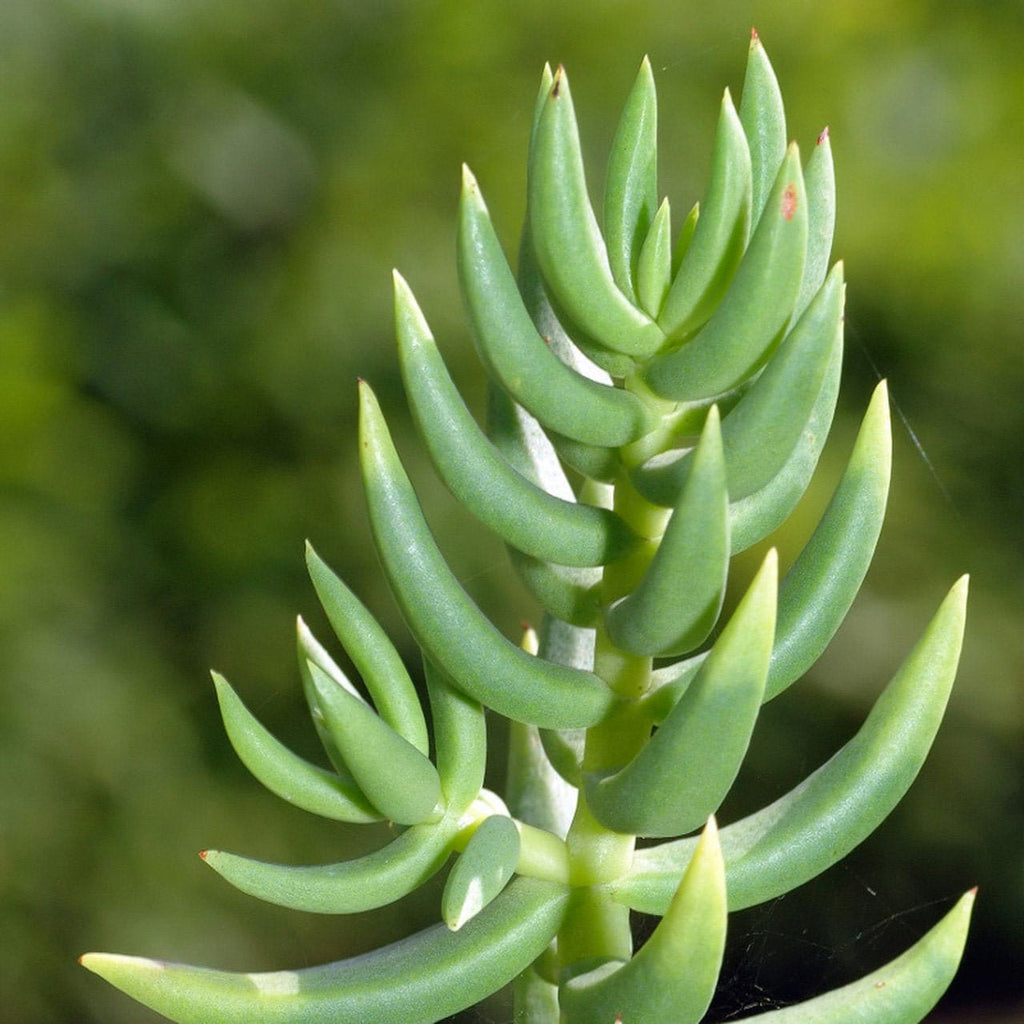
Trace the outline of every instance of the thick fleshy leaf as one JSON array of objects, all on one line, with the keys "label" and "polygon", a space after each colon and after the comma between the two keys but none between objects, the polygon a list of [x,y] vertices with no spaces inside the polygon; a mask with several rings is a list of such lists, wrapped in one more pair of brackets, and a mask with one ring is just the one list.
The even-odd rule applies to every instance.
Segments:
[{"label": "thick fleshy leaf", "polygon": [[695,220],[692,237],[683,251],[658,322],[669,337],[675,340],[690,334],[706,321],[725,293],[738,266],[746,246],[750,227],[751,191],[751,170],[748,144],[728,90],[725,91],[714,145],[707,195]]},{"label": "thick fleshy leaf", "polygon": [[356,782],[371,804],[388,819],[400,824],[417,824],[434,815],[441,799],[440,781],[437,771],[429,759],[385,723],[365,702],[357,700],[311,661],[309,668],[325,723]]},{"label": "thick fleshy leaf", "polygon": [[799,316],[811,301],[825,278],[830,262],[836,212],[836,196],[834,166],[829,133],[827,126],[819,135],[814,148],[804,170],[804,176],[808,207],[808,246],[803,281],[797,302],[795,316]]},{"label": "thick fleshy leaf", "polygon": [[637,954],[624,964],[613,960],[572,978],[560,987],[560,1004],[565,1024],[609,1024],[611,1020],[681,1024],[696,1024],[702,1018],[712,998],[722,962],[726,929],[726,896],[724,867],[713,818],[704,830],[693,857],[661,921]]},{"label": "thick fleshy leaf", "polygon": [[532,556],[569,565],[584,566],[603,565],[628,551],[637,541],[617,513],[553,496],[520,474],[490,442],[467,409],[451,379],[413,295],[401,277],[395,273],[395,317],[403,379],[411,411],[437,471],[457,499],[506,542]]},{"label": "thick fleshy leaf", "polygon": [[717,408],[712,408],[694,459],[693,468],[681,492],[669,523],[643,578],[631,593],[611,605],[605,612],[605,625],[610,638],[617,647],[636,655],[666,655],[691,650],[706,638],[717,619],[724,593],[729,555],[726,479]]},{"label": "thick fleshy leaf", "polygon": [[842,366],[842,347],[834,352],[808,420],[785,464],[765,486],[747,497],[731,503],[729,510],[731,551],[734,556],[767,537],[789,517],[807,490],[830,432],[838,396]]},{"label": "thick fleshy leaf", "polygon": [[351,777],[351,773],[324,717],[318,690],[314,683],[309,665],[315,664],[340,686],[344,687],[351,696],[365,703],[365,699],[311,632],[300,615],[296,622],[296,641],[298,668],[303,692],[316,732],[329,759],[339,775]]},{"label": "thick fleshy leaf", "polygon": [[625,106],[612,145],[605,186],[603,226],[608,258],[614,281],[622,292],[631,300],[635,298],[634,286],[641,247],[654,219],[658,203],[657,172],[657,104],[655,84],[649,60],[645,56]]},{"label": "thick fleshy leaf", "polygon": [[335,633],[359,672],[382,719],[425,756],[429,753],[429,740],[423,711],[414,685],[397,651],[376,619],[355,595],[306,542],[307,568],[320,602]]},{"label": "thick fleshy leaf", "polygon": [[652,316],[657,316],[666,298],[670,283],[672,252],[670,204],[667,197],[660,206],[641,250],[637,267],[637,292],[641,306]]},{"label": "thick fleshy leaf", "polygon": [[493,377],[515,399],[543,423],[546,428],[590,445],[616,447],[634,441],[648,428],[647,413],[635,395],[579,373],[558,356],[549,339],[542,337],[530,316],[499,243],[475,179],[464,168],[458,239],[458,264],[461,287],[478,352]]},{"label": "thick fleshy leaf", "polygon": [[594,627],[600,618],[600,606],[598,592],[601,574],[599,569],[563,567],[526,556],[513,549],[509,549],[510,559],[522,582],[547,612],[568,623],[584,627]]},{"label": "thick fleshy leaf", "polygon": [[[876,829],[904,795],[918,773],[938,729],[954,679],[962,641],[966,607],[967,577],[963,577],[951,590],[918,643],[883,692],[860,730],[842,749],[792,791],[760,811],[722,829],[721,838],[726,863],[730,910],[738,910],[778,897],[813,878],[841,859]],[[632,874],[612,886],[617,899],[642,912],[662,914],[695,847],[694,839],[684,839],[636,851]]]},{"label": "thick fleshy leaf", "polygon": [[477,1002],[507,984],[542,953],[561,925],[568,899],[567,889],[553,883],[524,878],[515,880],[486,910],[456,934],[441,924],[367,954],[313,968],[265,973],[235,973],[112,954],[90,953],[80,958],[83,965],[132,997],[179,1024],[391,1024],[433,1024]]},{"label": "thick fleshy leaf", "polygon": [[767,206],[726,294],[707,323],[683,347],[652,359],[645,370],[645,379],[655,394],[678,401],[707,400],[736,388],[766,361],[790,320],[802,282],[807,243],[807,214],[805,193],[797,146],[792,144],[782,164]]},{"label": "thick fleshy leaf", "polygon": [[615,772],[587,773],[584,777],[587,802],[595,818],[613,831],[648,837],[675,836],[690,832],[717,809],[733,783],[745,755],[761,703],[774,638],[777,579],[777,557],[772,549],[752,584],[689,686],[645,746],[626,766]]},{"label": "thick fleshy leaf", "polygon": [[612,351],[635,357],[647,357],[663,345],[664,335],[656,323],[636,308],[614,282],[604,243],[589,201],[574,110],[565,71],[559,66],[540,114],[533,141],[528,187],[528,199],[532,245],[541,273],[558,307],[588,336]]},{"label": "thick fleshy leaf", "polygon": [[739,114],[750,147],[753,187],[753,219],[756,224],[764,207],[780,164],[786,151],[787,137],[783,100],[774,71],[756,31],[752,31],[746,71],[742,92]]},{"label": "thick fleshy leaf", "polygon": [[421,886],[441,868],[449,856],[452,841],[458,829],[458,822],[450,816],[436,823],[413,826],[377,850],[352,860],[328,864],[298,866],[264,862],[222,851],[212,850],[202,852],[203,860],[236,888],[266,902],[307,912],[325,914],[350,914],[389,905]]},{"label": "thick fleshy leaf", "polygon": [[558,358],[583,375],[600,383],[609,384],[613,378],[623,378],[635,372],[636,364],[633,357],[606,348],[590,336],[560,308],[550,295],[535,251],[529,202],[521,234],[518,258],[517,279],[521,296],[538,332]]},{"label": "thick fleshy leaf", "polygon": [[[786,464],[811,420],[830,365],[842,349],[842,325],[844,290],[841,263],[837,265],[816,298],[784,340],[764,370],[722,420],[722,435],[730,502],[734,503],[767,487]],[[694,455],[692,449],[672,458],[661,456],[631,472],[631,478],[640,493],[657,504],[670,504],[687,478]]]},{"label": "thick fleshy leaf", "polygon": [[456,932],[479,913],[502,891],[512,878],[520,853],[519,831],[512,819],[501,815],[492,815],[479,825],[448,875],[442,896],[442,916],[449,928]]},{"label": "thick fleshy leaf", "polygon": [[847,467],[819,524],[784,579],[780,588],[778,627],[765,699],[774,697],[802,675],[817,660],[841,624],[857,594],[870,565],[882,525],[889,486],[891,462],[891,436],[886,385],[883,381],[876,389],[863,422]]},{"label": "thick fleshy leaf", "polygon": [[446,674],[428,658],[424,658],[425,680],[430,701],[436,761],[442,792],[449,814],[460,814],[471,805],[483,787],[487,753],[486,727],[483,707],[476,701],[456,689]]},{"label": "thick fleshy leaf", "polygon": [[212,673],[226,731],[234,749],[255,778],[272,792],[296,806],[321,816],[352,823],[366,823],[383,820],[381,813],[371,805],[350,776],[342,776],[319,767],[293,753],[264,728],[245,706],[227,681],[217,673]]},{"label": "thick fleshy leaf", "polygon": [[381,564],[406,621],[421,647],[451,678],[456,687],[507,717],[553,728],[587,727],[602,719],[616,699],[607,686],[595,674],[562,666],[529,655],[502,635],[469,598],[446,563],[429,530],[372,392],[364,383],[361,388],[360,449],[364,483],[372,529]]}]

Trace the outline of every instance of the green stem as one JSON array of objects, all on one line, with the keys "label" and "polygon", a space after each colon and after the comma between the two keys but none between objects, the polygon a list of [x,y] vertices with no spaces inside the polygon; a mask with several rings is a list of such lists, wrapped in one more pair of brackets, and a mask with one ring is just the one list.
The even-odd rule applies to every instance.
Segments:
[{"label": "green stem", "polygon": [[[534,729],[513,724],[510,740],[508,793],[510,810],[521,820],[564,836],[568,851],[568,879],[574,890],[566,917],[557,939],[557,959],[564,977],[608,959],[627,960],[633,951],[628,908],[612,900],[600,887],[619,878],[631,867],[636,837],[613,832],[595,820],[582,793],[577,794],[552,772]],[[651,720],[641,712],[639,700],[650,688],[652,660],[617,650],[599,626],[594,645],[594,670],[622,699],[607,720],[586,731],[582,768],[586,772],[618,767],[628,763],[650,738]],[[646,542],[628,556],[607,566],[602,581],[602,598],[607,604],[629,593],[645,573],[665,527],[668,512],[645,501],[624,478],[614,486],[613,507]],[[529,971],[514,986],[516,1016],[527,1024],[558,1024],[557,1000],[549,983]],[[565,832],[566,788],[576,796],[575,812]]]}]

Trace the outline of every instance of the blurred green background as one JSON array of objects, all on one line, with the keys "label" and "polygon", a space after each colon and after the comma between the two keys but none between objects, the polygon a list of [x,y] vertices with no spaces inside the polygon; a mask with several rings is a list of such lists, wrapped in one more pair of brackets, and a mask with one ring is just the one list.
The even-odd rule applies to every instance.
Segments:
[{"label": "blurred green background", "polygon": [[[888,376],[898,409],[894,493],[876,564],[849,620],[812,677],[767,708],[735,801],[737,812],[778,795],[828,756],[853,730],[956,576],[973,572],[971,620],[957,692],[933,755],[907,801],[851,859],[797,894],[736,917],[719,1020],[843,983],[908,945],[969,885],[982,886],[972,941],[961,975],[934,1021],[1024,1021],[1024,741],[1022,633],[1024,372],[1024,5],[906,0],[772,3],[325,0],[1,0],[0,30],[0,1023],[155,1022],[74,963],[84,949],[110,949],[250,970],[309,965],[371,947],[436,917],[436,892],[355,920],[312,917],[260,904],[230,889],[194,856],[207,845],[295,863],[338,859],[381,839],[287,808],[247,777],[222,734],[207,668],[225,671],[261,719],[301,752],[317,756],[293,666],[294,613],[323,626],[301,563],[307,536],[369,603],[416,662],[375,566],[353,462],[356,375],[377,387],[444,547],[475,598],[510,632],[536,611],[512,579],[501,550],[432,481],[404,415],[391,339],[389,270],[397,264],[415,289],[464,390],[479,411],[484,387],[463,325],[452,257],[460,161],[471,163],[510,251],[522,216],[526,135],[539,72],[546,59],[568,66],[596,190],[618,112],[643,53],[650,53],[660,90],[663,189],[683,211],[702,193],[721,88],[740,89],[750,26],[758,25],[786,94],[791,134],[806,147],[830,124],[841,192],[836,252],[848,266],[847,383],[834,441],[803,514],[781,542],[791,558],[833,485],[877,372]],[[511,1019],[498,1000],[485,1019]]]}]

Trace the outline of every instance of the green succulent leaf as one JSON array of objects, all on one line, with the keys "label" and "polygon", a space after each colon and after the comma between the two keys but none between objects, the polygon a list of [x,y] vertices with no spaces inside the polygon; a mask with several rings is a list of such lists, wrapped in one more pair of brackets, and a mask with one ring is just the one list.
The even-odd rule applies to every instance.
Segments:
[{"label": "green succulent leaf", "polygon": [[866,575],[881,530],[890,481],[891,459],[891,435],[886,385],[879,383],[867,410],[848,465],[819,524],[785,578],[780,589],[778,630],[765,697],[770,700],[802,675],[817,660],[841,624]]},{"label": "green succulent leaf", "polygon": [[807,206],[798,150],[794,143],[783,160],[772,193],[730,287],[712,316],[694,338],[676,350],[654,358],[646,365],[645,378],[652,390],[663,397],[679,401],[706,400],[723,394],[738,386],[765,362],[791,319],[803,277],[807,243]]},{"label": "green succulent leaf", "polygon": [[688,221],[692,226],[692,239],[687,243],[685,227],[680,240],[681,254],[668,295],[657,321],[670,339],[677,340],[691,333],[707,320],[727,290],[746,247],[750,225],[751,197],[751,168],[749,147],[729,92],[725,90],[712,156],[708,193],[704,202]]},{"label": "green succulent leaf", "polygon": [[649,428],[646,410],[633,394],[583,376],[560,359],[531,319],[497,238],[478,187],[469,170],[464,168],[458,239],[458,263],[461,286],[478,352],[489,371],[508,393],[551,430],[589,445],[614,448],[637,439]]},{"label": "green succulent leaf", "polygon": [[797,302],[795,316],[799,316],[811,301],[825,278],[829,265],[834,232],[836,209],[835,177],[829,130],[827,126],[818,136],[815,147],[804,169],[804,176],[808,207],[808,248],[803,281]]},{"label": "green succulent leaf", "polygon": [[787,135],[783,100],[776,76],[756,30],[752,31],[746,71],[741,98],[739,117],[748,140],[751,157],[753,189],[752,204],[754,223],[760,217],[772,188],[776,173],[786,151]]},{"label": "green succulent leaf", "polygon": [[650,837],[683,835],[695,828],[719,807],[739,771],[760,707],[774,638],[777,579],[777,558],[773,549],[728,623],[682,696],[635,758],[619,771],[584,774],[586,801],[597,820],[614,831]]},{"label": "green succulent leaf", "polygon": [[638,953],[625,963],[611,961],[571,978],[559,988],[564,1024],[608,1024],[614,1012],[621,1021],[670,1021],[674,1024],[698,1024],[709,1006],[721,967],[726,933],[726,896],[724,867],[715,824],[711,818],[699,840],[694,855],[661,921]]},{"label": "green succulent leaf", "polygon": [[631,357],[646,357],[659,349],[665,338],[658,325],[633,305],[614,282],[604,242],[589,201],[575,115],[566,74],[560,66],[555,75],[541,111],[534,136],[528,182],[530,223],[533,249],[542,275],[557,304],[584,333],[602,346]]},{"label": "green succulent leaf", "polygon": [[667,296],[671,278],[672,243],[671,238],[671,214],[667,197],[660,206],[640,253],[637,269],[637,291],[641,306],[652,316],[657,316]]},{"label": "green succulent leaf", "polygon": [[440,924],[364,955],[313,968],[257,974],[225,972],[147,959],[92,952],[80,958],[83,965],[147,1006],[181,1024],[375,1024],[433,1024],[469,1006],[511,981],[544,951],[562,923],[568,898],[564,886],[523,877],[516,880],[486,909],[457,933]]},{"label": "green succulent leaf", "polygon": [[[538,332],[558,358],[585,376],[600,383],[611,384],[612,377],[624,378],[635,372],[636,363],[633,357],[608,349],[590,335],[577,323],[572,322],[565,310],[557,307],[557,300],[551,296],[535,251],[533,236],[531,209],[528,196],[526,215],[520,241],[517,278],[521,296]],[[536,147],[531,144],[531,159]]]},{"label": "green succulent leaf", "polygon": [[615,512],[556,497],[522,476],[497,451],[478,426],[454,386],[416,301],[403,279],[395,273],[396,330],[405,388],[416,424],[440,476],[460,502],[512,546],[531,556],[577,566],[603,565],[626,553],[638,540]]},{"label": "green succulent leaf", "polygon": [[803,1003],[741,1019],[737,1023],[758,1021],[762,1024],[918,1024],[935,1005],[951,981],[962,956],[975,894],[973,890],[964,895],[944,918],[906,952],[885,966],[854,982]]},{"label": "green succulent leaf", "polygon": [[397,651],[378,622],[357,597],[327,565],[307,541],[306,550],[306,564],[312,582],[332,628],[361,675],[379,714],[386,723],[423,755],[429,754],[429,739],[422,707],[414,685]]},{"label": "green succulent leaf", "polygon": [[[693,466],[665,532],[645,574],[633,591],[610,606],[605,612],[605,627],[612,642],[619,648],[637,655],[670,655],[692,650],[707,637],[717,618],[724,594],[729,556],[726,474],[718,413],[713,406],[693,460]],[[679,584],[685,573],[686,586]]]},{"label": "green succulent leaf", "polygon": [[484,710],[479,703],[458,690],[444,671],[428,658],[424,658],[425,681],[430,701],[437,767],[442,793],[449,815],[460,815],[475,801],[483,786],[486,766],[487,740]]},{"label": "green succulent leaf", "polygon": [[821,388],[803,430],[783,467],[764,487],[743,499],[729,503],[731,549],[733,556],[766,538],[789,517],[808,488],[830,430],[837,402],[842,366],[842,346],[834,351]]},{"label": "green succulent leaf", "polygon": [[390,727],[364,702],[355,698],[311,661],[309,669],[326,725],[355,780],[372,805],[390,820],[400,824],[417,824],[435,815],[441,798],[440,780],[436,769],[428,759]]},{"label": "green succulent leaf", "polygon": [[439,822],[412,826],[379,849],[352,860],[330,864],[297,866],[264,862],[217,850],[203,851],[202,859],[236,888],[260,899],[277,905],[319,914],[351,914],[388,905],[417,889],[437,873],[448,858],[458,825],[450,815]]},{"label": "green succulent leaf", "polygon": [[504,889],[511,879],[519,859],[521,842],[518,829],[510,818],[500,815],[492,815],[479,825],[448,875],[442,896],[442,917],[450,929],[457,931],[478,914]]},{"label": "green succulent leaf", "polygon": [[597,624],[601,616],[598,589],[600,571],[581,568],[563,567],[539,560],[510,549],[510,559],[520,578],[530,592],[547,612],[564,621],[581,627],[592,628]]},{"label": "green succulent leaf", "polygon": [[427,526],[410,483],[399,460],[374,395],[364,383],[361,388],[360,448],[365,492],[376,545],[383,568],[408,625],[422,648],[451,678],[457,688],[510,718],[552,728],[586,727],[601,720],[615,701],[614,693],[593,673],[557,665],[529,655],[503,636],[469,598],[448,567]]},{"label": "green succulent leaf", "polygon": [[[730,502],[735,503],[766,488],[785,467],[813,415],[829,368],[841,350],[844,295],[842,264],[837,264],[808,309],[795,325],[758,378],[722,420],[722,436]],[[631,478],[640,493],[657,504],[668,505],[684,483],[695,455],[691,449],[670,460],[660,457],[632,471]]]},{"label": "green succulent leaf", "polygon": [[[492,385],[488,391],[488,411],[487,432],[498,451],[520,474],[551,494],[574,500],[574,494],[550,439],[527,411],[513,402],[506,393]],[[602,575],[601,567],[571,567],[550,563],[508,547],[511,563],[523,582],[545,610],[563,621],[586,627],[593,627],[600,618],[598,588]]]},{"label": "green succulent leaf", "polygon": [[700,215],[700,204],[698,200],[691,208],[680,230],[672,255],[671,275],[674,282],[679,272],[681,264],[687,253],[693,240]]},{"label": "green succulent leaf", "polygon": [[300,615],[296,622],[296,641],[299,673],[304,696],[320,741],[337,773],[342,777],[351,777],[351,773],[330,729],[327,725],[320,701],[320,696],[309,668],[310,664],[315,664],[355,699],[365,703],[365,699],[313,635]]},{"label": "green succulent leaf", "polygon": [[[877,701],[860,730],[842,749],[788,794],[756,813],[722,829],[721,838],[726,863],[730,910],[738,910],[775,898],[813,878],[838,861],[876,829],[904,795],[920,769],[939,727],[956,671],[965,623],[967,580],[964,576],[950,591],[923,635]],[[695,846],[691,838],[636,851],[632,875],[613,886],[617,898],[643,913],[662,913]]]},{"label": "green succulent leaf", "polygon": [[272,792],[298,807],[321,816],[351,823],[368,823],[382,820],[383,816],[370,803],[349,775],[343,776],[318,767],[295,754],[269,733],[249,711],[224,677],[217,673],[212,673],[226,732],[239,757],[256,779]]},{"label": "green succulent leaf", "polygon": [[609,263],[615,283],[627,298],[635,300],[634,281],[637,277],[640,250],[654,220],[658,202],[657,171],[657,102],[655,85],[649,59],[644,57],[620,119],[613,144],[606,177],[603,224]]}]

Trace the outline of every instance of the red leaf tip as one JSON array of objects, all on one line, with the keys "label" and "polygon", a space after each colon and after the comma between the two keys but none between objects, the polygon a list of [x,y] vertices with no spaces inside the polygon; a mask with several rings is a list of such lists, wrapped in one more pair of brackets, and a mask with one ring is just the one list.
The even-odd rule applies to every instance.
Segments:
[{"label": "red leaf tip", "polygon": [[201,860],[206,861],[208,854],[209,850],[203,850],[198,853]]},{"label": "red leaf tip", "polygon": [[759,42],[759,35],[756,28],[752,26],[751,31],[751,44]]},{"label": "red leaf tip", "polygon": [[830,139],[830,131],[829,126],[826,125],[818,135],[816,144],[821,145]]}]

